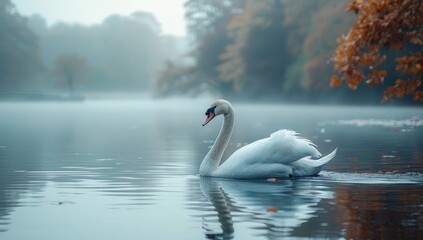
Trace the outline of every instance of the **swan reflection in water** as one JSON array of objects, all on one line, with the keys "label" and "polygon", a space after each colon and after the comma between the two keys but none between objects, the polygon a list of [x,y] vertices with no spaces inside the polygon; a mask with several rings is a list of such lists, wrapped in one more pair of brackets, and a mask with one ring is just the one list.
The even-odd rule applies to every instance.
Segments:
[{"label": "swan reflection in water", "polygon": [[287,179],[276,182],[269,182],[265,180],[256,181],[250,180],[235,180],[204,177],[200,177],[200,185],[202,193],[212,204],[218,217],[209,214],[202,217],[206,238],[231,239],[236,235],[236,225],[241,224],[248,223],[248,228],[253,229],[255,236],[258,230],[262,235],[267,237],[284,236],[288,236],[292,235],[292,231],[316,215],[315,212],[319,209],[317,205],[323,199],[333,199],[334,193],[322,186],[316,187],[311,181],[291,180]]}]

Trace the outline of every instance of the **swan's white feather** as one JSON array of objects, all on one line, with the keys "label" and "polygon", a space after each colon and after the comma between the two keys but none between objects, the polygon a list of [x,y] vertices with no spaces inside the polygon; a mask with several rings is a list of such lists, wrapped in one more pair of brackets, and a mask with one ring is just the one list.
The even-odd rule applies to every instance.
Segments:
[{"label": "swan's white feather", "polygon": [[294,131],[285,129],[272,133],[270,137],[258,140],[241,148],[236,151],[223,163],[217,168],[213,175],[219,177],[244,178],[281,177],[296,176],[299,171],[294,171],[293,167],[301,164],[295,164],[295,162],[306,158],[317,162],[315,159],[322,157],[314,144],[309,140],[301,137]]}]

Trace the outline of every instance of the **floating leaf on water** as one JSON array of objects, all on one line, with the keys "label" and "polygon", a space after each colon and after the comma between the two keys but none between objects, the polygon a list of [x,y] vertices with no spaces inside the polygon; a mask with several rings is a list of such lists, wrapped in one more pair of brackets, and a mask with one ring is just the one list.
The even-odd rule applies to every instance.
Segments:
[{"label": "floating leaf on water", "polygon": [[274,206],[270,206],[272,207],[269,207],[265,210],[268,212],[277,212],[278,210],[278,208]]}]

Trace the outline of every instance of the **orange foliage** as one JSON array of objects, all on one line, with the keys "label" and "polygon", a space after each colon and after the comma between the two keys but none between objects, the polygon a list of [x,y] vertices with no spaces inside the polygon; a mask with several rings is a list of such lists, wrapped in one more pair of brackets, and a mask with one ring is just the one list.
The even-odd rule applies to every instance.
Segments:
[{"label": "orange foliage", "polygon": [[335,64],[335,69],[339,75],[334,75],[331,79],[331,85],[338,88],[344,81],[352,89],[357,89],[358,85],[366,79],[365,83],[369,86],[383,84],[388,74],[387,70],[381,68],[387,57],[382,49],[390,48],[398,51],[403,50],[407,46],[413,46],[414,51],[407,55],[396,58],[396,66],[395,70],[401,73],[406,79],[398,79],[393,86],[389,86],[386,90],[383,97],[383,101],[387,101],[395,97],[402,97],[406,95],[414,95],[414,101],[423,101],[422,87],[423,63],[423,2],[418,0],[353,0],[346,9],[358,15],[358,19],[351,28],[347,35],[338,38],[339,45],[335,52],[334,60]]},{"label": "orange foliage", "polygon": [[342,81],[337,75],[333,75],[331,78],[331,86],[336,87],[338,87],[342,85]]}]

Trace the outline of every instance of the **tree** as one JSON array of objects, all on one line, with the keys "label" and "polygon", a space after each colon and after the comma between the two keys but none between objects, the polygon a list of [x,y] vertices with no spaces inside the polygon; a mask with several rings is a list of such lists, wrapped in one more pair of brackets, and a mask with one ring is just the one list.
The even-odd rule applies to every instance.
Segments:
[{"label": "tree", "polygon": [[219,78],[224,81],[232,82],[233,87],[236,92],[240,92],[246,83],[244,82],[247,69],[246,62],[244,55],[245,50],[248,46],[247,43],[250,36],[253,25],[258,25],[259,23],[254,24],[254,18],[259,10],[265,6],[266,2],[257,2],[250,0],[245,2],[244,10],[238,14],[234,15],[228,23],[226,27],[229,38],[234,41],[227,45],[224,53],[219,56],[219,57],[222,62],[218,67],[219,74]]},{"label": "tree", "polygon": [[288,65],[285,77],[283,94],[287,95],[294,92],[309,95],[316,96],[320,94],[327,95],[326,91],[330,88],[327,83],[320,80],[329,78],[333,72],[331,66],[327,65],[327,60],[332,56],[336,45],[336,38],[348,28],[352,25],[352,17],[346,16],[342,10],[347,6],[348,0],[340,0],[336,1],[330,0],[315,0],[311,1],[305,0],[299,0],[295,1],[287,0],[282,0],[284,9],[284,27],[287,34],[287,47],[292,57],[292,63]]},{"label": "tree", "polygon": [[59,57],[55,62],[55,67],[53,71],[56,74],[62,77],[66,80],[69,89],[69,93],[71,96],[75,95],[74,87],[76,79],[77,81],[81,76],[81,75],[85,73],[88,69],[88,63],[82,58],[77,55],[66,55]]},{"label": "tree", "polygon": [[343,82],[347,83],[348,87],[355,90],[364,81],[369,87],[386,83],[388,74],[394,74],[386,63],[390,58],[394,58],[396,63],[395,70],[398,77],[391,86],[386,87],[383,97],[383,102],[396,97],[403,97],[407,95],[413,95],[414,101],[423,101],[422,77],[423,73],[423,2],[418,0],[352,0],[347,9],[358,15],[358,19],[352,26],[347,35],[338,38],[339,45],[334,55],[335,69],[338,74],[331,77],[331,85],[338,88]]},{"label": "tree", "polygon": [[105,19],[101,27],[102,34],[105,34],[102,40],[102,48],[100,53],[104,55],[99,61],[99,65],[102,65],[103,71],[107,75],[110,82],[110,87],[118,90],[122,89],[136,91],[144,91],[152,87],[153,77],[164,62],[163,55],[160,51],[160,25],[152,14],[144,12],[135,12],[128,17],[116,15],[112,15]]},{"label": "tree", "polygon": [[8,0],[0,0],[0,91],[6,91],[15,90],[29,81],[35,78],[35,76],[43,70],[43,66],[39,52],[38,37],[28,28],[26,20],[17,13],[13,4]]},{"label": "tree", "polygon": [[286,39],[287,34],[283,26],[283,22],[284,16],[281,2],[276,0],[260,1],[249,0],[245,1],[244,10],[239,14],[235,15],[227,25],[227,31],[233,42],[226,47],[226,51],[220,56],[222,63],[218,68],[220,75],[220,79],[233,82],[233,87],[237,93],[242,92],[251,96],[262,97],[277,96],[282,89],[285,71],[287,65],[291,58],[286,47]]},{"label": "tree", "polygon": [[195,48],[192,53],[196,63],[195,67],[200,77],[204,80],[219,85],[219,87],[225,94],[232,93],[232,84],[226,82],[218,81],[219,73],[217,68],[221,63],[220,55],[224,52],[226,47],[231,41],[227,34],[226,26],[234,14],[240,10],[241,0],[216,0],[212,1],[204,0],[190,0],[185,3],[185,16],[187,23],[187,28],[188,32],[195,42]]},{"label": "tree", "polygon": [[125,91],[138,92],[150,90],[153,86],[153,82],[158,70],[164,66],[165,59],[173,55],[176,51],[169,51],[171,42],[164,43],[165,36],[161,32],[160,25],[152,14],[145,12],[135,12],[130,15],[112,15],[108,17],[101,23],[88,26],[77,24],[57,23],[50,27],[46,25],[45,20],[39,16],[32,16],[29,20],[29,25],[40,37],[41,50],[44,62],[49,69],[55,68],[55,62],[63,56],[76,55],[85,60],[90,65],[90,72],[85,76],[83,88],[86,92],[93,91]]},{"label": "tree", "polygon": [[279,0],[258,1],[250,0],[219,0],[215,1],[195,0],[189,0],[186,5],[188,28],[197,45],[193,52],[196,63],[195,68],[197,73],[216,84],[224,95],[234,95],[238,97],[279,98],[300,98],[307,95],[317,95],[322,92],[331,90],[328,84],[324,84],[318,80],[330,78],[332,71],[326,60],[331,56],[336,44],[335,38],[346,28],[352,24],[352,17],[345,17],[340,9],[345,8],[348,0],[343,0],[335,3],[331,0],[299,1]]},{"label": "tree", "polygon": [[222,29],[224,30],[226,25],[233,14],[237,11],[240,4],[241,0],[216,0],[212,1],[206,0],[188,0],[185,4],[185,16],[187,23],[187,30],[197,42],[200,42],[210,36],[210,35],[219,33]]}]

